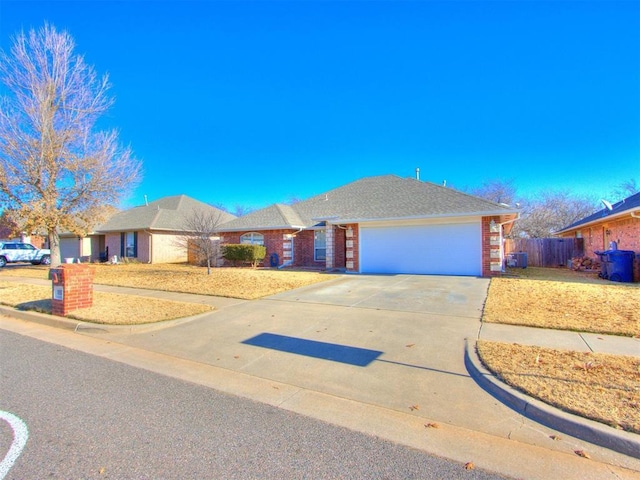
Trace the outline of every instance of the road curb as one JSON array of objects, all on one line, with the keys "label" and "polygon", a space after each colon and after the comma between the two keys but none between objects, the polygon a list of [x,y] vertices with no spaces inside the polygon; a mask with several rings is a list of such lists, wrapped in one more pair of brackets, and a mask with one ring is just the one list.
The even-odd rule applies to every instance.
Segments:
[{"label": "road curb", "polygon": [[598,422],[565,412],[516,390],[500,380],[485,368],[478,357],[476,343],[466,339],[464,364],[472,378],[485,390],[502,402],[522,415],[546,426],[583,440],[635,458],[640,458],[640,435],[612,428]]},{"label": "road curb", "polygon": [[9,317],[25,321],[30,321],[49,326],[75,331],[82,322],[75,320],[65,318],[37,312],[24,310],[20,310],[10,307],[0,306],[0,314]]},{"label": "road curb", "polygon": [[152,323],[135,325],[109,325],[94,323],[66,318],[32,311],[20,310],[10,307],[4,306],[0,306],[0,314],[9,317],[73,331],[80,333],[83,331],[89,331],[93,333],[100,332],[118,334],[126,334],[145,333],[183,324],[193,321],[215,312],[215,309],[192,316]]}]

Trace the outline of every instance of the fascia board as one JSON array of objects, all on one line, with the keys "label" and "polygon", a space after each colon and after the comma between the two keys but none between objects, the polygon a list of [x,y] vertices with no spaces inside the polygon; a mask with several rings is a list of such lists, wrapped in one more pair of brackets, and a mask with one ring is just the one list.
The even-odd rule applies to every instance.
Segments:
[{"label": "fascia board", "polygon": [[622,217],[630,215],[634,213],[640,214],[640,210],[636,209],[630,209],[615,214],[609,215],[584,223],[567,228],[554,232],[555,235],[559,234],[582,229],[583,228],[592,226],[601,223],[605,223],[610,220],[616,220]]},{"label": "fascia board", "polygon": [[519,213],[519,210],[507,211],[502,210],[497,212],[495,211],[480,212],[433,215],[422,215],[412,216],[392,217],[366,218],[337,218],[336,220],[332,220],[330,223],[334,224],[363,223],[389,221],[416,220],[441,219],[449,218],[470,217],[499,216],[497,215],[515,215]]},{"label": "fascia board", "polygon": [[222,232],[242,232],[259,231],[282,230],[295,230],[306,229],[309,227],[305,226],[287,225],[277,226],[260,227],[250,226],[242,228],[226,228],[222,227],[217,231]]}]

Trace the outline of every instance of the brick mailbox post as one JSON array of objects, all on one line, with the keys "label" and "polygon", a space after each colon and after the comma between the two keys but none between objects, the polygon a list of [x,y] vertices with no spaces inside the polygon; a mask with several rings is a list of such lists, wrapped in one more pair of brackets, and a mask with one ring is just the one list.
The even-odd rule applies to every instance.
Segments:
[{"label": "brick mailbox post", "polygon": [[65,316],[71,311],[83,308],[91,307],[93,302],[93,290],[94,268],[85,264],[63,264],[49,272],[52,280],[52,315]]}]

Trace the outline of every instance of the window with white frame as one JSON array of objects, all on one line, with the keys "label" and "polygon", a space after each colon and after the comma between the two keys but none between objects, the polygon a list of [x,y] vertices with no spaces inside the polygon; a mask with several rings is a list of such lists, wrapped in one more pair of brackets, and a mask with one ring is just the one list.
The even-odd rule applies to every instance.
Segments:
[{"label": "window with white frame", "polygon": [[318,230],[314,231],[314,261],[322,261],[326,260],[326,230]]},{"label": "window with white frame", "polygon": [[251,244],[264,246],[264,235],[256,232],[249,232],[251,233],[246,233],[240,236],[240,244]]}]

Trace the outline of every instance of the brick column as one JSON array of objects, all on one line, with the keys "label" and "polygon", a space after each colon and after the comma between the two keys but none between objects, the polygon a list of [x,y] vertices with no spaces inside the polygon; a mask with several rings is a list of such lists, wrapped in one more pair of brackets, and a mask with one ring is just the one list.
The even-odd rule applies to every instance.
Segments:
[{"label": "brick column", "polygon": [[70,312],[78,309],[91,307],[93,302],[93,283],[95,270],[92,266],[85,264],[62,264],[57,268],[51,270],[52,288],[52,314],[60,316],[65,316]]},{"label": "brick column", "polygon": [[503,251],[501,226],[499,224],[499,217],[482,217],[482,277],[490,277],[502,274],[503,261],[502,254]]},{"label": "brick column", "polygon": [[345,264],[347,272],[359,272],[359,233],[358,224],[351,224],[353,225],[348,225],[345,234]]},{"label": "brick column", "polygon": [[334,255],[335,251],[334,226],[327,223],[325,232],[326,232],[325,240],[326,239],[325,264],[326,270],[332,270],[334,267]]}]

